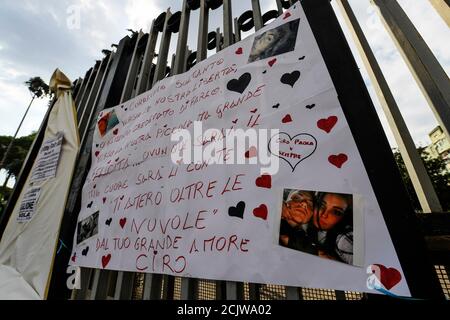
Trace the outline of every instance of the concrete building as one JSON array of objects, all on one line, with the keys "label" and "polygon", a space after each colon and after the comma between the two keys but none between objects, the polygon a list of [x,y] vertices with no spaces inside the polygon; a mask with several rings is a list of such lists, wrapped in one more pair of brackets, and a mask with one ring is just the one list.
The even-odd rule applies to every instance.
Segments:
[{"label": "concrete building", "polygon": [[429,134],[431,141],[431,145],[427,146],[426,150],[432,158],[442,158],[446,163],[446,168],[450,173],[450,141],[445,135],[441,127],[438,126],[432,130]]}]

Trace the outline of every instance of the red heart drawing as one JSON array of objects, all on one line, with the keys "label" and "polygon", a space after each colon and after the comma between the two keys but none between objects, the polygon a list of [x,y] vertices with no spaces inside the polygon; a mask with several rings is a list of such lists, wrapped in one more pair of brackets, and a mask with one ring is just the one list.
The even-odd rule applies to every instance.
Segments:
[{"label": "red heart drawing", "polygon": [[276,63],[277,59],[275,58],[269,61],[268,62],[269,66],[271,67]]},{"label": "red heart drawing", "polygon": [[105,203],[107,199],[105,196],[102,200],[103,200],[103,203]]},{"label": "red heart drawing", "polygon": [[71,259],[73,262],[76,262],[76,254],[75,252]]},{"label": "red heart drawing", "polygon": [[388,290],[392,288],[401,281],[402,277],[400,272],[397,269],[393,268],[387,268],[383,265],[379,264],[374,264],[374,266],[376,266],[380,269],[376,270],[372,269],[372,271],[377,277],[384,287]]},{"label": "red heart drawing", "polygon": [[286,19],[292,15],[288,12],[286,12],[285,17],[284,15],[283,19]]},{"label": "red heart drawing", "polygon": [[348,160],[348,156],[346,154],[342,154],[342,153],[338,155],[330,155],[328,159],[329,162],[338,168],[341,168],[344,163]]},{"label": "red heart drawing", "polygon": [[335,116],[330,116],[330,117],[326,119],[322,119],[317,122],[317,126],[321,129],[328,133],[330,133],[330,132],[337,122],[338,120],[339,119]]},{"label": "red heart drawing", "polygon": [[256,186],[263,188],[266,188],[270,189],[272,185],[271,184],[271,175],[264,174],[256,179],[255,184],[256,182]]},{"label": "red heart drawing", "polygon": [[121,218],[119,221],[119,223],[122,229],[123,229],[127,221],[127,219],[125,218]]},{"label": "red heart drawing", "polygon": [[256,156],[257,155],[257,151],[256,147],[252,146],[247,152],[246,150],[245,157],[247,158],[251,158]]},{"label": "red heart drawing", "polygon": [[96,151],[95,154],[96,157],[98,157],[100,153],[99,151]]},{"label": "red heart drawing", "polygon": [[235,53],[239,55],[243,53],[243,51],[242,47],[239,47],[236,51]]},{"label": "red heart drawing", "polygon": [[113,132],[114,135],[117,135],[119,131],[117,127]]},{"label": "red heart drawing", "polygon": [[254,216],[260,218],[264,220],[267,220],[268,210],[266,205],[265,204],[261,204],[259,207],[254,209],[253,212]]},{"label": "red heart drawing", "polygon": [[293,121],[291,116],[292,115],[288,114],[282,119],[282,123],[288,123]]},{"label": "red heart drawing", "polygon": [[111,254],[109,254],[107,255],[102,257],[102,265],[104,269],[108,264],[109,263],[111,258]]}]

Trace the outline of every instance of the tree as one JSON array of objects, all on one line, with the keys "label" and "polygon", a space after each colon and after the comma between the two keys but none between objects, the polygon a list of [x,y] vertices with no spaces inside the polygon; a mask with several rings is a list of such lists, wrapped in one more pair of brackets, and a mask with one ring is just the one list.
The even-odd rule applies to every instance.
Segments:
[{"label": "tree", "polygon": [[11,149],[15,141],[17,135],[30,108],[35,98],[42,98],[50,95],[49,86],[39,77],[34,77],[29,79],[29,80],[25,82],[32,96],[30,103],[27,108],[17,129],[14,136],[9,143],[4,154],[0,159],[2,159],[0,163],[0,168],[3,168],[6,164],[6,160]]},{"label": "tree", "polygon": [[[7,202],[11,193],[12,189],[7,187],[7,184],[10,178],[14,177],[16,180],[19,175],[24,161],[33,142],[37,134],[38,133],[31,133],[33,134],[16,139],[7,156],[6,157],[5,166],[0,168],[6,170],[7,176],[2,186],[0,186],[0,215]],[[13,139],[13,137],[9,136],[0,136],[0,158],[3,158],[8,147]]]},{"label": "tree", "polygon": [[[432,158],[424,148],[417,148],[418,152],[421,156],[422,160],[429,175],[444,211],[450,211],[450,173],[446,169],[446,165],[443,159],[439,158]],[[399,151],[395,149],[394,156],[398,167],[413,206],[416,211],[421,211],[421,207],[410,178],[407,172],[406,167]]]}]

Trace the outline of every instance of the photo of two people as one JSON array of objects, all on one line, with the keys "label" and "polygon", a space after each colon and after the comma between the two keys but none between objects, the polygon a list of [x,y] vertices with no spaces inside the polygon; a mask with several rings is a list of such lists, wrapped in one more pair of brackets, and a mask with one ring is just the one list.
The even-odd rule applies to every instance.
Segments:
[{"label": "photo of two people", "polygon": [[279,245],[292,249],[315,255],[320,257],[337,261],[352,265],[354,264],[353,227],[353,196],[349,194],[291,189],[284,189],[279,235]]}]

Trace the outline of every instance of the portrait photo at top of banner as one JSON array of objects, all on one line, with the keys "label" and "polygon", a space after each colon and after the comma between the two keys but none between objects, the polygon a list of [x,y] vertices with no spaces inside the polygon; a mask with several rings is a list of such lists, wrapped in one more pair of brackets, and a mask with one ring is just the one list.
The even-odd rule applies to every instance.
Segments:
[{"label": "portrait photo at top of banner", "polygon": [[[373,292],[373,283],[397,295],[410,296],[410,291],[364,165],[344,114],[331,78],[302,7],[298,3],[253,35],[222,50],[183,73],[158,81],[151,90],[98,114],[92,147],[92,164],[82,191],[82,199],[70,264],[78,266],[102,269],[163,274],[185,277],[365,292]],[[389,283],[374,268],[396,272]]]}]

